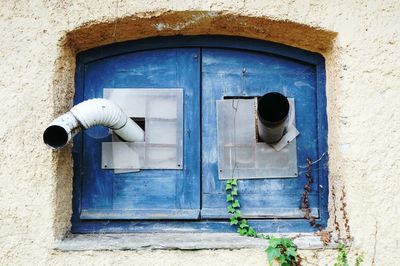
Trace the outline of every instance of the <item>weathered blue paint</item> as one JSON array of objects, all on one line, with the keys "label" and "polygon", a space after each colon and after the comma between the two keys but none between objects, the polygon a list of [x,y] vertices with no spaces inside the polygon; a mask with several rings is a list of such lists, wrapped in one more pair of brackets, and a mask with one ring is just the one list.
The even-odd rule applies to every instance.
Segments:
[{"label": "weathered blue paint", "polygon": [[[114,233],[129,232],[133,233],[168,232],[191,232],[195,233],[210,232],[228,232],[232,233],[236,232],[235,228],[233,227],[225,220],[189,221],[185,220],[177,221],[154,221],[110,220],[105,220],[101,221],[93,220],[84,220],[79,223],[75,223],[72,228],[72,233]],[[261,220],[258,219],[254,220],[250,220],[250,224],[260,232],[273,232],[278,233],[301,232],[313,232],[316,230],[302,219],[275,219]]]},{"label": "weathered blue paint", "polygon": [[[184,89],[184,126],[185,130],[184,143],[184,157],[183,170],[143,170],[137,173],[115,174],[112,169],[108,170],[101,169],[101,142],[112,141],[107,129],[103,127],[96,127],[82,132],[83,158],[81,212],[81,219],[108,219],[112,217],[119,219],[182,219],[194,219],[199,216],[200,206],[200,179],[200,144],[198,124],[200,118],[199,81],[200,76],[199,49],[195,48],[176,49],[172,48],[125,54],[106,58],[85,64],[85,72],[83,100],[103,97],[103,88],[171,88],[178,87]],[[164,210],[158,213],[154,210]]]},{"label": "weathered blue paint", "polygon": [[[222,218],[226,216],[226,208],[223,203],[226,196],[223,182],[218,179],[218,172],[216,116],[216,100],[222,99],[226,96],[260,96],[272,91],[279,92],[288,97],[295,99],[296,109],[296,126],[300,133],[297,139],[297,157],[299,165],[305,165],[307,157],[318,158],[318,148],[316,70],[315,65],[274,55],[257,52],[252,52],[240,50],[218,49],[204,48],[202,52],[202,157],[202,208],[213,209],[214,216],[218,211]],[[263,209],[264,213],[260,212],[258,216],[279,216],[280,208],[291,208],[292,212],[286,218],[302,218],[303,214],[299,210],[299,196],[303,191],[304,182],[303,175],[298,178],[246,180],[239,180],[240,193],[239,198],[243,206],[241,210],[245,217],[247,213],[252,213],[252,209]],[[313,182],[312,187],[314,192],[310,196],[310,208],[318,208],[319,204],[317,194],[318,182]],[[313,176],[318,177],[318,171],[313,171]],[[202,211],[203,217],[208,215]],[[299,169],[299,172],[304,172],[304,169]]]},{"label": "weathered blue paint", "polygon": [[[100,169],[100,142],[108,139],[104,129],[96,128],[74,138],[74,187],[72,231],[76,233],[111,232],[148,232],[181,231],[233,232],[228,222],[216,220],[226,217],[225,210],[224,182],[219,181],[216,173],[215,100],[230,94],[260,95],[267,91],[274,90],[296,98],[296,122],[301,134],[298,138],[298,166],[304,166],[306,156],[316,160],[327,151],[327,130],[324,58],[318,54],[278,44],[237,37],[211,36],[177,36],[164,38],[153,38],[104,46],[80,53],[77,57],[75,104],[87,98],[102,96],[101,91],[103,87],[185,87],[185,160],[183,174],[178,171],[143,171],[136,176],[131,174],[115,175]],[[243,210],[253,217],[285,217],[293,219],[258,219],[251,222],[257,230],[267,232],[310,232],[314,230],[302,216],[298,209],[305,179],[305,169],[299,167],[299,178],[239,181]],[[309,199],[314,212],[320,212],[318,222],[325,226],[328,216],[327,208],[328,188],[328,159],[325,155],[313,171],[315,182]],[[198,220],[201,206],[203,219],[208,217],[213,220]],[[191,219],[184,221],[168,221],[164,219]],[[202,142],[202,165],[200,161],[200,142]],[[150,195],[142,194],[151,185]],[[160,219],[138,221],[132,219]],[[202,109],[200,123],[200,105]],[[203,133],[200,139],[200,127]]]}]

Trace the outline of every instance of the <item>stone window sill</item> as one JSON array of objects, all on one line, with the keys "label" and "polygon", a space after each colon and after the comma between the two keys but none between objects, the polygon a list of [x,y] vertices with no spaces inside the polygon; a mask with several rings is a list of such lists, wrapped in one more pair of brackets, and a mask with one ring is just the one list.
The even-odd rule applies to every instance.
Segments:
[{"label": "stone window sill", "polygon": [[[108,250],[141,250],[145,249],[152,250],[191,250],[214,249],[232,249],[265,248],[267,245],[266,240],[247,237],[243,237],[236,234],[228,233],[192,233],[188,234],[182,233],[136,233],[134,234],[71,234],[60,240],[55,243],[55,250],[66,251]],[[337,248],[338,244],[334,243],[324,246],[319,236],[308,234],[288,234],[284,235],[273,235],[275,236],[292,238],[299,249],[306,250],[310,250],[332,248]]]}]

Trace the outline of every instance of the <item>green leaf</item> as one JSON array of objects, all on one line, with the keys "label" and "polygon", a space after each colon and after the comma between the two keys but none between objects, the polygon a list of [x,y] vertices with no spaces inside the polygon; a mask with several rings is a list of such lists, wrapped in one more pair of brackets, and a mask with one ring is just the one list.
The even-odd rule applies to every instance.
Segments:
[{"label": "green leaf", "polygon": [[247,234],[247,229],[245,228],[238,228],[237,231],[241,236],[243,236]]},{"label": "green leaf", "polygon": [[234,200],[234,203],[233,201],[232,206],[236,208],[240,207],[240,204],[238,200]]},{"label": "green leaf", "polygon": [[280,251],[281,250],[276,248],[270,247],[269,246],[266,250],[268,258],[268,261],[271,262],[277,258],[281,255]]},{"label": "green leaf", "polygon": [[249,227],[248,223],[247,222],[243,222],[243,220],[241,220],[240,223],[240,225],[242,228]]},{"label": "green leaf", "polygon": [[251,227],[249,227],[248,230],[247,235],[253,237],[257,237],[257,232]]},{"label": "green leaf", "polygon": [[230,217],[230,225],[237,225],[238,223],[238,219],[235,217]]},{"label": "green leaf", "polygon": [[257,237],[260,238],[267,240],[270,240],[271,238],[271,236],[260,233],[261,234],[257,234]]},{"label": "green leaf", "polygon": [[281,238],[281,244],[286,247],[295,247],[295,246],[292,240],[287,238]]},{"label": "green leaf", "polygon": [[231,191],[231,195],[236,196],[238,195],[238,191],[237,188],[235,188]]},{"label": "green leaf", "polygon": [[239,226],[241,227],[239,228],[249,228],[249,225],[246,223],[241,222]]},{"label": "green leaf", "polygon": [[225,188],[226,192],[227,190],[231,190],[232,189],[232,185],[229,183],[227,183]]},{"label": "green leaf", "polygon": [[334,266],[349,266],[347,257],[347,253],[346,246],[342,244],[340,244],[339,247],[339,251],[338,256],[335,263],[334,262]]},{"label": "green leaf", "polygon": [[242,217],[241,216],[241,211],[239,210],[235,210],[234,216],[238,218]]},{"label": "green leaf", "polygon": [[288,247],[285,252],[286,255],[289,256],[297,257],[297,253],[295,248],[291,247]]},{"label": "green leaf", "polygon": [[358,254],[356,258],[355,265],[356,266],[361,266],[362,262],[363,264],[364,258],[364,253],[360,253],[362,254]]},{"label": "green leaf", "polygon": [[227,208],[228,213],[235,213],[235,211],[234,206],[233,208],[230,204]]},{"label": "green leaf", "polygon": [[269,247],[276,248],[280,243],[280,239],[278,238],[271,237],[271,239],[269,241]]},{"label": "green leaf", "polygon": [[[234,199],[232,195],[228,194],[226,197],[226,201],[229,202],[235,201],[234,200]],[[234,207],[236,206],[233,206],[233,203],[232,206]]]},{"label": "green leaf", "polygon": [[282,265],[286,263],[287,263],[286,257],[282,254],[278,256],[277,259],[280,264],[281,265]]},{"label": "green leaf", "polygon": [[238,185],[237,180],[238,179],[232,179],[231,182],[232,185],[237,186]]}]

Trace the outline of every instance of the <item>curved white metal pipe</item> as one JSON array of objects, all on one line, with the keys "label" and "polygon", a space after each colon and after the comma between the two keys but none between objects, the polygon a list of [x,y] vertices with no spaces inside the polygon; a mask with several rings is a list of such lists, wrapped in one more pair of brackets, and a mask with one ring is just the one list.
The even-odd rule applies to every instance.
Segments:
[{"label": "curved white metal pipe", "polygon": [[144,141],[144,131],[132,120],[123,112],[119,106],[107,99],[98,98],[87,100],[75,106],[68,112],[55,119],[46,129],[44,132],[43,137],[44,142],[53,149],[57,149],[61,148],[69,142],[74,134],[75,134],[81,129],[87,129],[94,126],[99,125],[105,126],[111,129],[124,140],[129,142],[140,141]]}]

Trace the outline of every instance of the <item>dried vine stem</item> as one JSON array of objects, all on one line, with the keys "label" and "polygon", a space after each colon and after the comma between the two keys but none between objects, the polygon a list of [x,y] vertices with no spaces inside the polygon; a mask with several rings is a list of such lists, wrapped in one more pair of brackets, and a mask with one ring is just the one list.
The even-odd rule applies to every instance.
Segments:
[{"label": "dried vine stem", "polygon": [[377,241],[378,227],[378,222],[376,221],[375,225],[374,240],[375,240],[374,242],[373,255],[371,265],[374,266],[375,266],[375,260],[377,247],[377,243],[378,239]]},{"label": "dried vine stem", "polygon": [[332,185],[332,190],[333,208],[333,215],[335,230],[337,232],[339,240],[341,237],[341,235],[339,223],[337,218],[336,197],[336,189],[334,185]]},{"label": "dried vine stem", "polygon": [[350,228],[348,214],[346,208],[347,205],[345,201],[346,201],[346,193],[344,185],[342,188],[342,194],[340,198],[341,203],[341,207],[340,210],[341,210],[343,214],[344,226],[346,234],[346,239],[348,240],[352,240],[351,234],[350,232]]},{"label": "dried vine stem", "polygon": [[308,220],[311,226],[315,228],[321,229],[322,226],[316,222],[316,218],[311,215],[311,209],[309,203],[309,194],[312,190],[312,188],[313,178],[311,174],[312,168],[312,162],[310,158],[307,158],[307,163],[306,168],[307,168],[305,177],[306,175],[307,182],[304,186],[304,191],[301,200],[301,204],[300,208],[301,210],[304,214],[304,218]]}]

